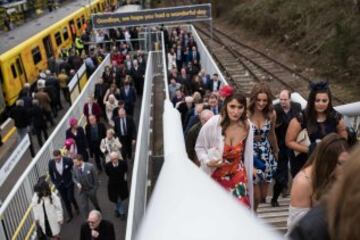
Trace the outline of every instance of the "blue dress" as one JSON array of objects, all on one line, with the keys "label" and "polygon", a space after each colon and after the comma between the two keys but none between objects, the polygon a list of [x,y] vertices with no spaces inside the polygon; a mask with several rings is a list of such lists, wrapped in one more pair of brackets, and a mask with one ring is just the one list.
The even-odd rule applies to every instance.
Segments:
[{"label": "blue dress", "polygon": [[254,142],[253,146],[254,150],[254,166],[257,170],[256,178],[254,179],[254,183],[265,182],[270,183],[275,172],[276,171],[277,163],[272,151],[270,143],[268,138],[270,133],[271,127],[271,122],[266,118],[264,125],[260,128],[256,128],[258,127],[253,123],[254,137]]}]

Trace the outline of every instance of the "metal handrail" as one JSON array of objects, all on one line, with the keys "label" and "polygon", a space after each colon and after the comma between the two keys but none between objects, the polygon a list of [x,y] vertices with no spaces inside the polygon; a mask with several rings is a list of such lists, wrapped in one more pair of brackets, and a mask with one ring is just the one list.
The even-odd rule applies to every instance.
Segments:
[{"label": "metal handrail", "polygon": [[[102,72],[105,66],[110,63],[110,55],[108,55],[87,82],[78,98],[74,102],[68,111],[46,141],[43,146],[29,164],[28,166],[15,184],[13,188],[3,203],[0,209],[0,217],[4,223],[0,227],[0,239],[7,239],[10,237],[5,234],[12,235],[17,234],[15,237],[19,235],[22,230],[28,231],[22,228],[28,219],[29,221],[29,214],[25,215],[25,214],[32,209],[28,207],[33,194],[32,187],[36,178],[46,173],[47,171],[46,162],[49,158],[53,149],[61,147],[65,137],[64,131],[67,127],[67,122],[70,117],[73,116],[81,117],[82,113],[82,105],[86,100],[89,93],[92,92],[95,82]],[[9,220],[5,225],[5,216],[9,216],[8,207],[11,211],[14,208],[9,208],[10,204],[15,205],[15,209],[21,214],[14,217],[14,221]],[[22,233],[22,237],[24,237],[26,233]],[[7,226],[11,229],[6,229]],[[22,225],[22,227],[17,227]]]},{"label": "metal handrail", "polygon": [[[127,223],[125,240],[132,240],[137,226],[139,222],[139,214],[143,214],[145,210],[146,204],[146,189],[138,189],[139,185],[144,184],[146,188],[146,183],[141,183],[139,184],[138,180],[139,174],[147,179],[146,173],[144,177],[142,172],[140,172],[140,168],[141,160],[145,164],[147,164],[147,158],[142,151],[148,151],[147,146],[143,146],[142,143],[148,146],[149,140],[150,108],[151,89],[152,87],[154,74],[153,73],[153,52],[150,52],[148,58],[147,62],[147,66],[145,76],[145,82],[142,101],[137,138],[134,160],[129,202]],[[143,201],[144,205],[140,209],[135,207],[141,207],[136,205],[136,201]],[[144,190],[145,194],[141,196],[140,195]],[[139,195],[137,191],[141,191]],[[140,200],[140,197],[144,198]],[[137,213],[134,212],[137,210]]]},{"label": "metal handrail", "polygon": [[167,99],[171,100],[169,94],[168,80],[168,76],[166,64],[167,63],[166,58],[166,52],[164,36],[164,32],[161,32],[162,49],[162,53],[163,69],[164,79],[165,89],[166,99]]}]

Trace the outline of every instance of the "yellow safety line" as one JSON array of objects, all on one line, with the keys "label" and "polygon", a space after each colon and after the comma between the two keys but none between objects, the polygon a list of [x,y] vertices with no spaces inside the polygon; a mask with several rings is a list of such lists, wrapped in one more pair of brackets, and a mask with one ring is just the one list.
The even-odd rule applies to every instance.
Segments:
[{"label": "yellow safety line", "polygon": [[[32,209],[32,205],[30,204],[24,215],[12,237],[12,240],[16,240],[17,236],[20,232],[24,224]],[[34,222],[26,236],[27,236],[32,232],[32,228],[34,227],[35,222]],[[55,188],[53,185],[51,188],[51,191],[54,191],[55,189]],[[49,176],[50,175],[47,175],[46,180],[48,180]]]},{"label": "yellow safety line", "polygon": [[29,231],[25,237],[25,240],[31,239],[30,238],[33,232],[36,225],[34,221],[29,230]]},{"label": "yellow safety line", "polygon": [[12,240],[16,240],[17,238],[17,237],[22,229],[23,225],[24,225],[26,220],[32,209],[32,205],[30,205],[24,215],[24,216],[20,222],[17,228],[12,237]]},{"label": "yellow safety line", "polygon": [[16,129],[16,127],[12,127],[8,132],[3,138],[3,143],[4,143],[15,133]]}]

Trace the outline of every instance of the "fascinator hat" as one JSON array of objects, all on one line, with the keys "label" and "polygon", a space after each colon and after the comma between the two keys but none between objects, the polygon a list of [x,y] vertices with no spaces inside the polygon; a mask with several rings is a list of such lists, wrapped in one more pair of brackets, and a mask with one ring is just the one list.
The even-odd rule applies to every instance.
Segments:
[{"label": "fascinator hat", "polygon": [[320,81],[314,82],[310,82],[309,86],[309,90],[313,92],[324,91],[329,91],[329,82],[324,80]]},{"label": "fascinator hat", "polygon": [[77,118],[71,117],[69,121],[69,124],[71,127],[74,126],[78,123],[78,120],[76,119]]},{"label": "fascinator hat", "polygon": [[69,149],[75,142],[73,138],[70,138],[66,139],[64,143],[65,147],[67,147]]},{"label": "fascinator hat", "polygon": [[219,95],[224,98],[226,98],[232,96],[234,92],[234,90],[230,85],[226,85],[222,87],[219,90]]}]

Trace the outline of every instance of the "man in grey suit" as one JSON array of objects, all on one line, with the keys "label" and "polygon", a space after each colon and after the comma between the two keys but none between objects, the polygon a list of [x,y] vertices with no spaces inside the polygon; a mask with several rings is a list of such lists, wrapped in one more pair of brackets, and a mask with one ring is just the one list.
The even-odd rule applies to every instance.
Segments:
[{"label": "man in grey suit", "polygon": [[79,190],[80,207],[85,218],[86,218],[89,212],[89,199],[93,205],[97,210],[101,211],[98,202],[97,198],[96,193],[98,187],[98,183],[97,179],[96,170],[92,163],[84,162],[83,158],[79,153],[74,159],[74,167],[73,172],[74,181]]}]

